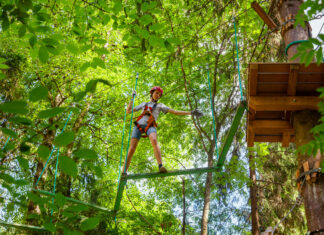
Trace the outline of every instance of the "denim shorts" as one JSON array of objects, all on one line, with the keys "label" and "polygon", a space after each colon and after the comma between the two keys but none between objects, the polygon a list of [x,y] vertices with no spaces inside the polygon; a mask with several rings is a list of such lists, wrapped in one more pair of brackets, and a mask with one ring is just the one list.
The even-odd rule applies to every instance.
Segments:
[{"label": "denim shorts", "polygon": [[[137,126],[134,126],[132,134],[132,138],[135,138],[139,140],[141,138],[142,134],[138,128]],[[155,127],[154,126],[150,126],[152,127],[148,128],[147,132],[146,133],[148,137],[151,133],[157,133],[157,131]],[[142,130],[144,130],[146,126],[141,127],[144,129]]]}]

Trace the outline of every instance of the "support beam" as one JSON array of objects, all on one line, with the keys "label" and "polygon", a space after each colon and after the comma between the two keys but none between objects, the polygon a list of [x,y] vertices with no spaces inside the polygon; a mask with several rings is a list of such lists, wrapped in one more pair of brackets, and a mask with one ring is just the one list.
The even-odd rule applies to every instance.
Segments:
[{"label": "support beam", "polygon": [[13,227],[19,229],[31,230],[41,232],[49,232],[44,228],[30,225],[26,225],[14,223],[8,223],[4,221],[0,220],[0,225],[2,226],[9,227]]},{"label": "support beam", "polygon": [[169,171],[166,173],[161,173],[157,172],[151,173],[138,174],[134,174],[122,177],[122,180],[120,181],[127,180],[135,180],[147,178],[152,178],[163,177],[174,176],[183,175],[194,174],[210,172],[214,172],[220,170],[220,167],[207,167],[203,168],[198,168],[188,169],[173,171]]},{"label": "support beam", "polygon": [[267,14],[259,4],[255,1],[253,2],[252,2],[251,6],[261,18],[264,22],[264,23],[268,25],[268,27],[272,30],[274,30],[277,26],[274,22]]},{"label": "support beam", "polygon": [[296,88],[298,75],[299,69],[299,65],[293,64],[292,65],[291,63],[290,68],[288,83],[288,88],[287,92],[288,96],[295,96],[296,94]]},{"label": "support beam", "polygon": [[230,147],[232,144],[234,136],[237,130],[243,116],[246,106],[247,106],[246,101],[242,101],[237,109],[233,122],[224,142],[223,147],[217,163],[217,167],[222,167],[225,161],[225,159]]},{"label": "support beam", "polygon": [[320,102],[320,98],[316,96],[261,96],[251,96],[249,100],[249,107],[257,111],[288,111],[311,110],[318,110],[318,105],[316,105]]},{"label": "support beam", "polygon": [[285,130],[292,130],[293,132],[293,128],[289,121],[279,120],[253,120],[255,121],[250,121],[250,125],[257,134],[259,134],[261,130],[262,131],[263,131],[267,129],[282,131]]},{"label": "support beam", "polygon": [[121,201],[123,194],[124,189],[126,185],[127,179],[125,179],[126,173],[122,173],[122,176],[119,183],[116,197],[115,202],[114,209],[114,213],[117,213],[119,209]]},{"label": "support beam", "polygon": [[[66,197],[65,198],[66,200],[71,202],[74,203],[87,206],[95,209],[98,210],[105,212],[112,213],[112,211],[111,211],[106,208],[90,203],[83,202],[72,198]],[[39,190],[33,189],[33,191],[39,193],[43,195],[54,197],[55,197],[55,195],[54,193],[42,190]]]},{"label": "support beam", "polygon": [[249,85],[248,87],[249,91],[249,95],[251,96],[255,96],[257,93],[256,89],[257,91],[258,74],[259,65],[257,64],[250,64],[249,67]]}]

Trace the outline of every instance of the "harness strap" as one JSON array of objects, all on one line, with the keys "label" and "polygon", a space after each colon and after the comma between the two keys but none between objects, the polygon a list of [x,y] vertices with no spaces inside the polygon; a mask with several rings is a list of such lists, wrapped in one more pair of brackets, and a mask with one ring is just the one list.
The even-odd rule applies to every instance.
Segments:
[{"label": "harness strap", "polygon": [[[157,104],[158,103],[154,103],[153,107],[149,107],[148,104],[149,103],[146,103],[144,109],[142,113],[137,119],[134,123],[142,134],[143,139],[144,138],[148,137],[147,132],[147,131],[151,126],[155,126],[153,127],[157,128],[157,124],[152,113],[155,108],[156,108]],[[150,116],[149,117],[146,128],[143,131],[143,128],[137,123],[146,115]]]}]

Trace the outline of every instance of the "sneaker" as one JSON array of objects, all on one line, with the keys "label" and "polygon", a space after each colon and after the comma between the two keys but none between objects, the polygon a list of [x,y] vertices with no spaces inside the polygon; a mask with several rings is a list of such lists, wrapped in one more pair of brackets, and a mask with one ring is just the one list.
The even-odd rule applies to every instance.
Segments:
[{"label": "sneaker", "polygon": [[162,166],[159,168],[159,172],[162,173],[167,173],[167,169],[163,166]]}]

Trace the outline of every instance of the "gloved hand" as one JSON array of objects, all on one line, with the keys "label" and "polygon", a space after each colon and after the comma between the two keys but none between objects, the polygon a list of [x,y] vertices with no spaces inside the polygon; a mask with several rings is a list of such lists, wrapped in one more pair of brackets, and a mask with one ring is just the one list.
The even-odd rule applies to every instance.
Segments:
[{"label": "gloved hand", "polygon": [[132,97],[135,97],[137,94],[135,90],[132,92]]},{"label": "gloved hand", "polygon": [[203,113],[197,109],[196,109],[192,111],[191,114],[199,118],[199,117],[203,116]]}]

